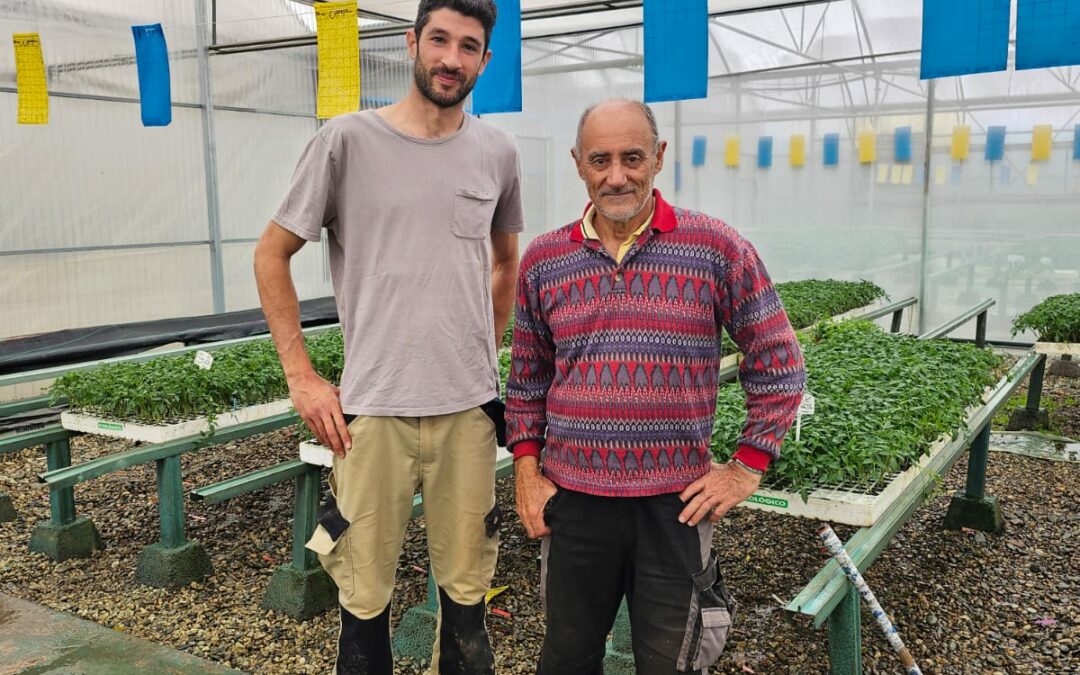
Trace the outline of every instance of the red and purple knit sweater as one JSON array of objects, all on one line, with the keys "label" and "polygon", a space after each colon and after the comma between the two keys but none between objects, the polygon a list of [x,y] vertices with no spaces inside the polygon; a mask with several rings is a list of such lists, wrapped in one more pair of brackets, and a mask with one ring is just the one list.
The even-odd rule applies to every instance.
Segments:
[{"label": "red and purple knit sweater", "polygon": [[656,190],[654,221],[618,264],[599,242],[584,237],[580,220],[537,238],[527,247],[521,262],[507,401],[508,444],[515,457],[543,454],[544,475],[561,487],[599,496],[647,496],[681,491],[708,471],[711,457],[709,449],[716,402],[721,329],[727,330],[744,355],[739,377],[747,395],[747,418],[735,457],[762,470],[776,457],[799,404],[806,377],[801,350],[777,294],[754,248],[723,222],[699,213],[670,207]]}]

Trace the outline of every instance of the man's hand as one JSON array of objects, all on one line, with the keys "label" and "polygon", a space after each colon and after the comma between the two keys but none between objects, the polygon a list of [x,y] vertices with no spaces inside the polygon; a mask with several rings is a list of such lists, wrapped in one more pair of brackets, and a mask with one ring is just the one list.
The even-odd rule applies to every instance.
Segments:
[{"label": "man's hand", "polygon": [[321,444],[331,449],[336,456],[344,458],[347,451],[351,449],[351,438],[341,410],[339,389],[312,371],[307,375],[296,377],[289,381],[290,396],[294,407]]},{"label": "man's hand", "polygon": [[551,531],[544,521],[544,509],[549,500],[557,491],[557,487],[540,472],[537,457],[527,456],[514,460],[515,476],[516,510],[530,538],[535,539],[549,535]]},{"label": "man's hand", "polygon": [[686,505],[679,517],[679,522],[694,526],[705,517],[714,523],[724,516],[728,510],[754,493],[761,481],[761,476],[739,466],[735,463],[721,464],[713,462],[709,473],[691,484],[680,494],[680,498]]}]

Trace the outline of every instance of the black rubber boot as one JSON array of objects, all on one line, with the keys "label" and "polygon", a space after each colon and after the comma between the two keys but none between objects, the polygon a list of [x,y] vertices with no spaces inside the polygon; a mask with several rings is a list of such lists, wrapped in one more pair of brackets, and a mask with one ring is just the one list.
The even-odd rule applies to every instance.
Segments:
[{"label": "black rubber boot", "polygon": [[440,586],[439,591],[441,615],[439,666],[439,675],[494,675],[494,658],[485,624],[485,603],[483,599],[477,604],[468,606],[455,603]]},{"label": "black rubber boot", "polygon": [[389,630],[390,604],[385,609],[376,617],[367,620],[359,619],[341,606],[341,632],[338,643],[338,654],[335,671],[337,675],[393,675],[393,662]]}]

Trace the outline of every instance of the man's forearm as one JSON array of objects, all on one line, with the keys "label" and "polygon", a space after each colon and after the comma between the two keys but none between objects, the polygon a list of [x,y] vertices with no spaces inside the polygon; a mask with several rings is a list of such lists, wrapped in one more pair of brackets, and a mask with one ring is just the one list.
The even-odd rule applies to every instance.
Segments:
[{"label": "man's forearm", "polygon": [[492,296],[494,312],[494,324],[496,340],[496,348],[502,347],[501,341],[509,321],[510,313],[513,309],[519,264],[516,258],[503,264],[496,263],[492,267]]},{"label": "man's forearm", "polygon": [[287,380],[306,374],[313,370],[303,337],[299,315],[299,301],[291,275],[288,258],[257,249],[255,257],[255,273],[260,301]]}]

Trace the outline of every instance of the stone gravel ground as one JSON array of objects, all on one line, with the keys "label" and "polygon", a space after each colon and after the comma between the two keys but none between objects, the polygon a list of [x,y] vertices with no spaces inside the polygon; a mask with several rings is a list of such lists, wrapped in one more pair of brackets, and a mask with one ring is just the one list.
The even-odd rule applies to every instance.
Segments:
[{"label": "stone gravel ground", "polygon": [[[48,519],[48,494],[35,480],[46,465],[41,447],[0,457],[0,491],[9,493],[22,520],[0,525],[0,591],[63,611],[253,673],[326,673],[331,669],[338,622],[333,611],[303,624],[258,608],[271,572],[290,559],[291,484],[279,485],[211,507],[187,500],[188,536],[204,543],[216,568],[213,577],[174,592],[137,585],[133,575],[139,550],[157,539],[157,507],[152,464],[109,475],[76,487],[77,512],[92,517],[108,547],[91,559],[55,563],[26,549],[34,522]],[[925,673],[1080,674],[1080,465],[993,452],[987,478],[987,491],[1002,500],[1007,528],[1001,536],[941,530],[949,495],[964,484],[965,460],[957,463],[939,489],[899,532],[866,577]],[[718,524],[715,545],[741,606],[726,654],[713,673],[811,674],[828,673],[826,633],[779,609],[809,581],[827,558],[816,542],[814,522],[740,509]],[[510,619],[488,615],[499,673],[532,673],[544,629],[537,591],[539,543],[527,540],[513,513],[512,481],[503,479],[497,491],[506,515],[495,585],[511,586],[491,604],[512,614]],[[189,489],[295,457],[296,432],[290,428],[184,457],[185,481]],[[400,566],[396,609],[424,601],[427,563],[422,519],[411,524]],[[1058,433],[1080,437],[1079,381],[1048,377],[1046,398],[1054,405],[1051,422]],[[900,673],[900,663],[865,612],[862,629],[865,673]],[[128,448],[125,442],[82,437],[72,441],[74,463]],[[399,662],[399,673],[421,673],[414,663]],[[851,529],[836,528],[843,538]]]}]

